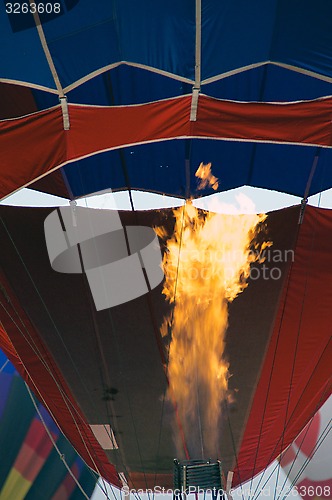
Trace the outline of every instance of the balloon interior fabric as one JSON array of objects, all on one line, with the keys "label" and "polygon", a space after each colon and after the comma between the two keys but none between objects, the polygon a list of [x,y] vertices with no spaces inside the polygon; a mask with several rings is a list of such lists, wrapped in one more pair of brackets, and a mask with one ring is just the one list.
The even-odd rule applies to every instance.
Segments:
[{"label": "balloon interior fabric", "polygon": [[331,453],[331,430],[332,398],[330,397],[327,401],[315,415],[292,444],[281,456],[279,460],[284,471],[303,499],[308,500],[313,497],[317,500],[323,499],[328,500],[332,500],[332,478],[331,461],[330,457]]},{"label": "balloon interior fabric", "polygon": [[[0,350],[0,390],[1,394],[0,405],[0,443],[2,454],[0,469],[0,498],[10,498],[32,500],[42,500],[46,498],[57,500],[89,498],[96,484],[96,477],[86,466],[66,439],[61,433],[49,414],[42,405],[37,403],[37,411],[30,397],[24,382],[6,356]],[[65,467],[46,430],[45,424],[54,441],[63,454],[70,471]],[[73,476],[78,481],[86,496],[84,497],[74,480]]]},{"label": "balloon interior fabric", "polygon": [[211,193],[211,188],[198,194],[194,174],[200,162],[212,162],[215,175],[220,179],[219,190],[227,190],[244,184],[277,190],[304,197],[332,187],[331,160],[331,90],[332,4],[326,0],[310,1],[263,0],[227,2],[223,0],[148,1],[141,4],[128,0],[100,0],[96,6],[87,0],[53,0],[38,7],[37,12],[27,3],[7,3],[0,13],[0,31],[5,42],[1,45],[0,96],[1,100],[0,145],[0,197],[5,197],[21,187],[26,186],[71,198],[105,190],[138,189],[186,198]]},{"label": "balloon interior fabric", "polygon": [[[1,304],[2,346],[41,400],[45,402],[63,431],[89,466],[115,485],[120,486],[125,478],[132,487],[172,486],[173,459],[178,455],[174,442],[181,431],[175,408],[165,397],[167,386],[167,346],[170,338],[161,338],[159,328],[170,307],[161,292],[162,285],[134,300],[108,309],[96,311],[84,275],[59,273],[52,269],[49,262],[44,235],[44,220],[52,210],[39,208],[34,209],[0,206],[1,223],[0,227],[2,282]],[[329,312],[331,305],[330,249],[332,242],[332,213],[327,210],[307,206],[301,225],[299,219],[302,207],[297,206],[270,213],[267,220],[267,236],[273,243],[273,251],[264,264],[255,264],[248,288],[231,304],[226,346],[232,376],[229,381],[234,400],[222,403],[219,444],[221,461],[225,472],[234,471],[233,487],[244,482],[266,468],[295,438],[331,392],[330,376],[331,342]],[[172,211],[165,210],[119,213],[124,226],[165,226],[171,234],[174,223]],[[109,217],[108,211],[100,210],[101,219]]]}]

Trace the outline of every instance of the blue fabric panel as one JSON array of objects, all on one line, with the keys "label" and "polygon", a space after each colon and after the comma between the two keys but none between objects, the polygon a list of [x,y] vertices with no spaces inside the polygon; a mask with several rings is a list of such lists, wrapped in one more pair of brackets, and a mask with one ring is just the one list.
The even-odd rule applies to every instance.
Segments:
[{"label": "blue fabric panel", "polygon": [[327,167],[331,164],[332,156],[332,151],[330,150],[307,146],[303,146],[274,144],[256,144],[255,153],[252,159],[252,168],[249,174],[247,185],[271,189],[301,197],[305,195],[306,187],[313,164],[315,155],[319,152],[319,158],[315,174],[312,180],[309,195],[315,194],[332,186],[332,171]]},{"label": "blue fabric panel", "polygon": [[[332,187],[332,171],[330,167],[332,160],[332,150],[307,146],[280,144],[248,143],[233,141],[222,141],[201,140],[193,142],[193,151],[191,165],[196,166],[201,161],[212,162],[213,174],[220,179],[218,191],[224,191],[245,185],[279,191],[301,197],[304,196],[307,184],[315,156],[318,152],[319,158],[314,176],[312,180],[309,195],[312,195]],[[195,179],[193,169],[191,191],[193,196],[211,194],[211,190],[197,192],[196,187],[197,183]]]},{"label": "blue fabric panel", "polygon": [[110,64],[121,60],[117,30],[111,2],[100,2],[96,3],[80,0],[78,5],[79,9],[75,9],[65,15],[65,21],[59,27],[58,23],[63,22],[62,18],[57,19],[45,25],[44,29],[49,48],[57,70],[62,86],[65,87],[91,73]]},{"label": "blue fabric panel", "polygon": [[202,80],[239,68],[255,63],[263,62],[269,60],[269,55],[274,22],[276,0],[267,1],[259,0],[252,2],[245,0],[228,1],[212,0],[203,0],[202,5]]},{"label": "blue fabric panel", "polygon": [[226,141],[216,140],[201,139],[199,140],[194,140],[192,145],[191,166],[191,192],[193,196],[202,196],[212,194],[214,191],[210,188],[203,190],[197,190],[197,180],[195,173],[200,163],[212,163],[212,171],[219,181],[218,191],[225,191],[242,185],[246,183],[246,179],[253,147],[252,143]]},{"label": "blue fabric panel", "polygon": [[191,93],[192,85],[155,73],[139,68],[122,65],[96,77],[67,93],[68,101],[72,103],[107,105],[126,105],[146,103],[181,95]]},{"label": "blue fabric panel", "polygon": [[[216,98],[243,101],[290,101],[314,99],[328,95],[332,95],[332,84],[315,78],[272,65],[268,65],[237,74],[202,86],[202,93]],[[141,69],[122,65],[96,77],[67,93],[68,103],[103,105],[127,105],[151,102],[191,93],[192,85]],[[56,105],[59,101],[56,95],[41,91],[33,90],[34,96],[38,109],[45,109]]]},{"label": "blue fabric panel", "polygon": [[147,144],[103,153],[66,166],[64,170],[68,181],[75,197],[83,196],[88,193],[101,191],[105,189],[120,190],[129,186],[133,189],[139,189],[185,197],[186,192],[185,159],[185,140],[176,140]]},{"label": "blue fabric panel", "polygon": [[41,419],[42,418],[47,428],[53,435],[53,437],[59,435],[60,433],[59,429],[50,415],[46,409],[40,404],[38,406],[39,413],[40,411],[41,418],[37,412],[35,417],[36,419],[41,421]]},{"label": "blue fabric panel", "polygon": [[[124,61],[150,66],[186,79],[195,80],[195,3],[191,0],[168,0],[147,0],[143,3],[130,0],[100,0],[96,3],[85,0],[51,0],[60,5],[60,13],[41,14],[41,20],[48,45],[63,87],[112,64]],[[202,0],[202,26],[201,67],[203,80],[249,65],[269,60],[294,65],[332,78],[332,3],[326,0],[296,0],[292,1],[238,0],[231,2],[216,0]],[[31,14],[6,14],[6,0],[2,0],[3,7],[0,11],[0,32],[4,42],[0,47],[1,69],[0,77],[55,88],[53,80]]]},{"label": "blue fabric panel", "polygon": [[4,372],[0,374],[0,422],[5,407],[7,403],[7,400],[11,385],[12,381],[12,374],[6,373]]},{"label": "blue fabric panel", "polygon": [[59,104],[59,99],[57,95],[53,94],[44,91],[34,90],[36,89],[32,90],[33,96],[35,100],[37,108],[40,110],[46,109],[50,108]]},{"label": "blue fabric panel", "polygon": [[[196,197],[207,195],[215,192],[210,188],[198,192],[195,173],[200,163],[212,163],[213,174],[219,179],[219,191],[224,191],[245,185],[270,189],[302,197],[304,196],[308,179],[311,171],[315,155],[319,152],[319,160],[309,193],[311,195],[332,187],[332,172],[329,166],[332,160],[332,151],[308,146],[293,146],[282,144],[268,144],[204,139],[186,140],[175,140],[136,146],[113,151],[94,156],[66,166],[64,170],[75,197],[108,189],[119,190],[127,188],[156,192],[181,197],[191,196]],[[190,181],[189,191],[186,185],[186,157],[189,161]]]},{"label": "blue fabric panel", "polygon": [[180,2],[173,0],[166,2],[151,0],[142,3],[129,0],[109,1],[105,0],[94,3],[87,0],[80,0],[72,10],[45,24],[44,29],[47,41],[63,87],[65,87],[94,71],[120,61],[127,61],[155,67],[188,78],[193,77],[195,40],[194,25],[195,14],[194,3],[189,0]]},{"label": "blue fabric panel", "polygon": [[321,148],[323,149],[318,150],[319,154],[319,158],[316,169],[315,174],[312,181],[310,190],[309,194],[311,195],[319,193],[328,189],[332,188],[332,171],[331,167],[332,163],[332,149],[325,149]]},{"label": "blue fabric panel", "polygon": [[264,86],[263,101],[287,101],[310,100],[325,96],[332,95],[332,83],[327,82],[299,73],[275,66],[269,65],[266,72],[266,81]]},{"label": "blue fabric panel", "polygon": [[2,373],[14,374],[16,370],[15,369],[15,368],[11,362],[8,362],[5,366],[5,364],[8,359],[6,355],[4,354],[2,350],[0,350],[0,369],[3,365],[4,367]]},{"label": "blue fabric panel", "polygon": [[215,98],[242,101],[257,101],[261,100],[261,89],[264,88],[264,81],[267,70],[268,69],[264,66],[233,75],[209,84],[202,85],[202,93]]},{"label": "blue fabric panel", "polygon": [[277,61],[296,66],[327,76],[332,77],[332,2],[324,0],[309,1],[295,0],[278,0],[278,6],[271,55],[272,60]]},{"label": "blue fabric panel", "polygon": [[[59,14],[40,15],[45,35],[62,87],[65,87],[95,71],[121,61],[128,61],[153,67],[190,79],[194,79],[195,53],[195,4],[190,0],[181,1],[171,0],[167,2],[152,0],[142,3],[129,0],[100,0],[96,3],[86,0],[72,1],[60,0],[61,9]],[[54,89],[55,85],[44,54],[34,22],[32,14],[7,14],[4,4],[0,14],[0,31],[7,43],[1,44],[0,53],[2,64],[2,71],[0,77],[46,86]]]},{"label": "blue fabric panel", "polygon": [[[190,0],[176,1],[148,0],[142,3],[129,0],[100,0],[97,5],[87,0],[61,0],[61,13],[41,16],[44,32],[62,84],[66,86],[91,73],[110,64],[125,61],[151,66],[187,79],[194,79],[195,57],[195,3]],[[225,190],[245,184],[283,191],[303,197],[316,148],[281,145],[249,144],[235,141],[194,140],[175,140],[143,145],[105,153],[65,166],[64,171],[75,196],[110,189],[134,188],[181,196],[188,194],[185,164],[188,159],[190,170],[190,194],[197,196],[209,193],[197,193],[194,173],[200,162],[212,162],[215,174],[221,179],[220,189]],[[332,77],[332,4],[324,0],[295,0],[290,3],[283,0],[268,2],[264,0],[226,2],[218,0],[202,0],[202,80],[254,63],[270,60],[291,64]],[[141,68],[121,66],[104,72],[69,92],[68,101],[74,103],[105,105],[126,105],[143,103],[191,93],[192,85]],[[269,65],[237,74],[202,87],[202,92],[217,98],[245,101],[288,101],[315,98],[332,94],[332,84],[278,67]],[[0,46],[1,68],[0,77],[17,79],[53,87],[52,78],[31,15],[7,15],[4,7],[0,14],[0,30],[8,43]],[[311,188],[312,193],[330,187],[329,169],[330,151],[322,150]],[[38,109],[44,109],[58,103],[57,97],[46,92],[33,90]]]},{"label": "blue fabric panel", "polygon": [[126,183],[121,165],[119,150],[107,152],[84,159],[70,164],[63,167],[63,171],[74,197],[78,197],[107,189],[120,189],[126,185]]},{"label": "blue fabric panel", "polygon": [[253,69],[202,86],[202,93],[216,98],[243,101],[274,101],[272,102],[306,100],[315,99],[323,96],[332,95],[332,83],[326,82],[303,74],[288,70],[284,68],[272,65],[266,65],[266,66]]},{"label": "blue fabric panel", "polygon": [[302,197],[304,196],[305,191],[316,151],[316,147],[298,146],[292,146],[280,144],[256,144],[252,158],[251,168],[248,174],[247,184],[253,186],[271,189]]},{"label": "blue fabric panel", "polygon": [[191,0],[167,0],[146,0],[142,2],[134,2],[130,0],[117,0],[116,5],[117,26],[121,43],[121,56],[123,60],[149,65],[185,78],[194,79],[195,55],[195,2]]},{"label": "blue fabric panel", "polygon": [[15,25],[14,21],[23,19],[24,15],[18,14],[14,14],[10,15],[6,13],[6,0],[2,0],[0,8],[0,31],[1,35],[0,52],[0,78],[21,82],[27,82],[32,84],[36,84],[52,88],[56,88],[41,45],[39,37],[35,27],[30,27],[30,21],[27,27],[23,24],[20,29]]}]

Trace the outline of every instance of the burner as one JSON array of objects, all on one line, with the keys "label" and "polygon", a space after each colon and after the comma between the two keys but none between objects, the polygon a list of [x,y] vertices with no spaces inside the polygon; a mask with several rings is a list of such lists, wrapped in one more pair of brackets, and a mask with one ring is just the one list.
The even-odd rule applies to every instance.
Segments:
[{"label": "burner", "polygon": [[179,461],[175,458],[174,463],[174,499],[178,500],[182,500],[184,494],[210,492],[213,500],[217,500],[219,494],[221,499],[226,498],[224,494],[222,476],[221,462],[218,460],[187,460]]}]

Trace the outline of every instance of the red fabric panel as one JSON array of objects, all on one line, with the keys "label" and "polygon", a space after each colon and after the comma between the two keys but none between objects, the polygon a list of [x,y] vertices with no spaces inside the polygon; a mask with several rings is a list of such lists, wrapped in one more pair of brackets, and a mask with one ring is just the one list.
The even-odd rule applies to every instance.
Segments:
[{"label": "red fabric panel", "polygon": [[205,137],[256,141],[313,144],[331,147],[331,98],[305,102],[279,104],[265,103],[243,103],[217,100],[203,95],[199,98],[197,122],[190,122],[191,96],[187,96],[140,105],[109,107],[69,105],[70,131],[64,131],[60,106],[18,119],[0,122],[0,199],[19,188],[33,182],[39,177],[68,162],[99,152],[134,144],[183,137]]},{"label": "red fabric panel", "polygon": [[[52,500],[58,500],[69,499],[71,495],[76,487],[76,484],[72,476],[68,473],[67,475],[52,498]],[[75,478],[79,479],[80,471],[77,464],[75,463],[74,463],[71,468],[71,472],[72,472]]]},{"label": "red fabric panel", "polygon": [[0,122],[0,198],[7,195],[24,186],[62,163],[66,160],[66,137],[63,128],[63,122],[61,110],[58,107],[30,115],[22,118],[5,121]]},{"label": "red fabric panel", "polygon": [[53,445],[48,436],[43,429],[44,446],[43,453],[36,453],[35,449],[31,448],[26,442],[23,443],[19,454],[13,466],[14,469],[26,480],[32,483],[38,475],[46,460],[52,450]]},{"label": "red fabric panel", "polygon": [[[54,362],[27,316],[14,295],[4,275],[0,273],[1,282],[5,290],[7,299],[4,310],[1,316],[1,321],[6,332],[0,335],[0,346],[14,364],[16,368],[42,402],[47,401],[47,408],[58,425],[71,442],[84,461],[94,470],[99,473],[107,480],[117,486],[121,486],[115,467],[109,463],[106,455],[95,438],[89,426],[85,421],[84,417],[72,396],[70,390]],[[68,405],[64,400],[62,394],[66,395]],[[37,381],[38,394],[33,380]],[[15,357],[13,347],[17,353]]]},{"label": "red fabric panel", "polygon": [[20,372],[24,369],[23,368],[19,368],[22,364],[12,343],[3,327],[0,322],[0,344],[1,348],[5,353],[9,360],[14,364],[16,369]]},{"label": "red fabric panel", "polygon": [[60,500],[67,499],[68,497],[66,485],[62,483],[58,488],[54,495],[52,496],[52,500]]},{"label": "red fabric panel", "polygon": [[307,206],[304,221],[300,228],[295,253],[295,258],[283,291],[269,346],[264,361],[238,457],[238,463],[234,475],[233,486],[244,482],[257,474],[276,458],[296,437],[304,426],[326,400],[332,391],[331,376],[332,344],[331,340],[332,280],[331,252],[332,244],[332,211]]},{"label": "red fabric panel", "polygon": [[189,135],[190,126],[189,118],[191,98],[187,96],[182,98],[172,99],[141,105],[112,107],[99,107],[70,105],[70,140],[68,144],[68,158],[75,159],[96,152],[128,145]]},{"label": "red fabric panel", "polygon": [[316,144],[328,146],[332,146],[331,109],[332,99],[325,99],[282,104],[278,103],[235,102],[218,100],[202,95],[199,100],[197,121],[192,123],[191,136],[199,136],[252,141],[281,142],[312,144]]},{"label": "red fabric panel", "polygon": [[73,160],[102,151],[127,145],[182,136],[189,136],[189,117],[191,96],[178,99],[171,99],[146,105],[115,107],[108,107],[69,105],[70,125],[70,131],[64,131],[61,108],[57,107],[19,119],[7,122],[0,122],[0,199],[19,188],[32,182],[40,176],[60,165]]},{"label": "red fabric panel", "polygon": [[[29,430],[24,441],[27,446],[31,447],[32,451],[46,460],[47,455],[48,457],[49,452],[52,448],[52,444],[50,439],[48,435],[45,431],[43,423],[39,420],[36,417],[32,422]],[[57,434],[50,432],[55,441],[57,438]]]},{"label": "red fabric panel", "polygon": [[319,437],[321,421],[321,417],[319,411],[306,427],[308,431],[307,433],[305,428],[295,441],[296,446],[308,457],[310,457],[313,449],[314,450]]}]

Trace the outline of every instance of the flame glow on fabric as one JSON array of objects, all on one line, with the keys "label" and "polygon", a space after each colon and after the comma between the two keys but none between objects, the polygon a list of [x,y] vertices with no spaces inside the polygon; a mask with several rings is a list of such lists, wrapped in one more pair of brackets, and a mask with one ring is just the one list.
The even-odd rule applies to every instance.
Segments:
[{"label": "flame glow on fabric", "polygon": [[[266,215],[247,214],[237,215],[236,222],[232,215],[219,214],[212,212],[201,213],[188,201],[185,206],[174,210],[175,226],[173,234],[167,241],[167,250],[164,255],[163,268],[166,277],[163,292],[169,302],[173,304],[173,309],[169,317],[165,318],[161,331],[164,337],[170,332],[168,375],[169,383],[168,397],[175,402],[184,431],[184,440],[188,455],[196,457],[218,456],[218,432],[222,400],[231,396],[228,392],[229,365],[224,357],[225,337],[228,325],[228,303],[234,300],[247,286],[251,263],[259,259],[259,252],[251,252],[250,248],[257,232],[261,229],[261,223],[266,219]],[[196,173],[201,186],[218,186],[218,179],[211,174],[211,164],[205,165],[201,164]],[[166,237],[165,232],[158,230],[159,236]],[[234,214],[244,209],[242,205],[238,211],[233,207]],[[179,454],[183,444],[178,443]]]}]

